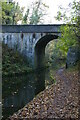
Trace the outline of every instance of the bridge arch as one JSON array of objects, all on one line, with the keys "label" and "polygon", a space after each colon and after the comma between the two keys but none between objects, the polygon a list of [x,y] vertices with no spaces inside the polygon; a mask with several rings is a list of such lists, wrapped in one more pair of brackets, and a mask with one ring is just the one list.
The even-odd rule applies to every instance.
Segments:
[{"label": "bridge arch", "polygon": [[47,44],[51,41],[55,39],[58,39],[59,36],[54,34],[46,34],[46,35],[40,38],[37,42],[34,49],[35,49],[35,66],[36,68],[40,68],[44,67],[45,63],[45,48]]}]

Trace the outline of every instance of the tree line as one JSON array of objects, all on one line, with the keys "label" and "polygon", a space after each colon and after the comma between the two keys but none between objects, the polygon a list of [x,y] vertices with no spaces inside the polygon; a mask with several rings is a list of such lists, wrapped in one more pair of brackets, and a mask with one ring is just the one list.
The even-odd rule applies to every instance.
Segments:
[{"label": "tree line", "polygon": [[[67,25],[62,25],[60,29],[61,33],[61,37],[57,38],[60,40],[53,41],[52,44],[49,44],[47,50],[46,50],[47,52],[45,53],[50,53],[49,56],[49,58],[48,59],[55,64],[54,60],[55,61],[59,59],[59,58],[62,59],[66,59],[67,57],[68,52],[70,48],[78,48],[78,51],[80,51],[80,1],[78,1],[74,0],[71,4],[70,2],[66,10],[65,8],[64,8],[60,6],[59,9],[55,18],[57,18],[55,19],[59,21],[63,20],[63,23]],[[79,54],[78,59],[78,60],[80,59]],[[69,12],[69,16],[68,14]]]},{"label": "tree line", "polygon": [[[55,19],[59,21],[62,20],[63,20],[63,21],[66,25],[67,26],[62,26],[61,29],[61,34],[62,32],[61,36],[57,42],[53,43],[50,45],[48,45],[49,50],[51,50],[52,54],[50,57],[51,60],[52,58],[52,60],[57,57],[58,59],[60,55],[61,57],[65,58],[67,55],[67,53],[70,47],[79,46],[80,44],[80,26],[79,28],[80,24],[80,2],[75,0],[71,3],[70,2],[67,9],[66,9],[60,6],[56,16]],[[2,2],[2,24],[5,25],[3,24],[8,24],[12,25],[13,23],[13,25],[18,24],[19,21],[21,21],[21,24],[41,24],[39,23],[43,24],[44,22],[44,21],[43,17],[48,14],[46,12],[48,8],[49,7],[40,0],[37,0],[29,6],[28,7],[25,13],[25,15],[23,15],[24,11],[24,7],[20,7],[19,4],[12,1],[13,2]],[[70,13],[68,16],[68,12]],[[1,12],[0,15],[1,17]],[[46,52],[49,53],[51,52]]]},{"label": "tree line", "polygon": [[32,2],[30,6],[29,5],[26,11],[25,15],[23,15],[25,7],[24,9],[24,7],[20,7],[19,4],[12,1],[13,2],[2,2],[2,22],[3,26],[5,24],[9,25],[8,24],[12,25],[13,23],[13,25],[18,24],[19,21],[21,21],[21,24],[34,24],[43,23],[43,16],[47,15],[46,14],[46,8],[48,8],[48,6],[44,4],[41,0],[36,1],[38,0],[36,0],[33,4]]}]

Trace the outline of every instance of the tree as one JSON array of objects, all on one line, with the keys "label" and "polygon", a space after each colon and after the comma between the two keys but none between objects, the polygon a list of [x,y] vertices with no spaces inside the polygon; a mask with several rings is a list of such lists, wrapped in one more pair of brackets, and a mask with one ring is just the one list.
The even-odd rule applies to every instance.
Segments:
[{"label": "tree", "polygon": [[[67,25],[61,27],[61,30],[62,34],[61,38],[58,39],[60,39],[57,45],[58,48],[60,48],[60,50],[64,53],[62,54],[67,55],[68,49],[72,46],[76,46],[77,45],[79,40],[80,40],[79,31],[80,33],[80,27],[79,29],[80,23],[80,14],[79,16],[80,8],[80,2],[73,1],[73,3],[70,3],[67,10],[63,8],[60,7],[60,10],[59,10],[56,18],[58,21],[63,20]],[[68,10],[72,12],[69,14],[71,15],[67,16],[67,12]]]},{"label": "tree", "polygon": [[2,24],[2,2],[0,0],[0,24]]},{"label": "tree", "polygon": [[12,11],[13,5],[11,3],[3,2],[2,3],[2,24],[11,24],[12,22],[11,9]]},{"label": "tree", "polygon": [[23,19],[23,15],[24,7],[20,8],[19,4],[17,3],[18,4],[13,3],[13,8],[11,12],[12,12],[12,14],[13,24],[17,24],[18,22],[19,21]]},{"label": "tree", "polygon": [[30,9],[28,8],[26,12],[24,17],[23,18],[22,24],[23,23],[24,24],[28,24],[28,18]]},{"label": "tree", "polygon": [[23,12],[24,8],[20,8],[20,6],[19,6],[17,2],[17,4],[14,2],[2,2],[2,24],[18,24],[16,23],[20,20],[22,20],[23,14]]},{"label": "tree", "polygon": [[[26,24],[36,24],[44,22],[43,21],[43,16],[47,14],[45,12],[46,10],[45,9],[49,7],[47,6],[43,3],[42,4],[41,0],[39,0],[31,4],[31,7],[28,8],[24,17],[23,18],[23,23]],[[28,9],[31,8],[33,9]]]},{"label": "tree", "polygon": [[[46,52],[47,54],[50,53],[49,56],[49,61],[51,61],[51,63],[54,63],[55,60],[56,62],[59,58],[65,60],[67,56],[67,53],[70,47],[74,47],[74,49],[76,45],[78,49],[80,42],[80,26],[79,28],[80,24],[80,2],[77,2],[73,1],[73,3],[70,3],[67,9],[63,8],[60,6],[59,9],[60,9],[57,14],[56,19],[59,21],[63,20],[63,22],[67,25],[62,25],[60,29],[61,33],[61,37],[57,38],[60,40],[56,40],[58,41],[52,43],[49,45],[48,46],[49,49],[47,49],[48,51]],[[69,11],[71,11],[70,15],[69,13],[68,15]]]}]

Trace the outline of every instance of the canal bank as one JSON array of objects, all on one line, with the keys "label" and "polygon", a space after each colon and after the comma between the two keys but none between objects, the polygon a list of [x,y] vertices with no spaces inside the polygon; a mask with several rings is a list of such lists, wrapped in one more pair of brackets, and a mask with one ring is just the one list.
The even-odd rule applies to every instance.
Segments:
[{"label": "canal bank", "polygon": [[77,120],[79,116],[79,86],[78,71],[69,71],[62,69],[58,71],[57,71],[55,75],[56,79],[56,83],[51,85],[49,88],[47,88],[36,96],[36,97],[23,108],[18,111],[8,118],[8,120],[15,120],[15,119],[17,120],[29,118],[43,118],[41,119],[45,118],[47,119],[48,118],[64,118],[69,119],[71,118]]},{"label": "canal bank", "polygon": [[[3,82],[4,83],[3,86],[3,118],[5,119],[23,107],[31,101],[38,93],[42,91],[46,88],[47,88],[52,84],[56,82],[52,76],[51,78],[52,73],[52,69],[48,68],[47,69],[43,69],[32,73],[30,73],[26,75],[24,75],[24,74],[20,76],[8,77],[4,77]],[[55,75],[55,72],[54,73]]]},{"label": "canal bank", "polygon": [[[3,44],[3,69],[2,67],[3,72],[2,89],[2,104],[3,102],[2,111],[3,119],[5,119],[23,107],[29,102],[40,92],[44,90],[47,85],[49,86],[50,85],[54,82],[50,77],[50,70],[47,70],[47,73],[45,68],[44,70],[44,68],[38,70],[34,70],[29,67],[28,62],[23,56],[13,50],[9,48],[8,47],[8,46]],[[46,76],[45,73],[46,72]]]}]

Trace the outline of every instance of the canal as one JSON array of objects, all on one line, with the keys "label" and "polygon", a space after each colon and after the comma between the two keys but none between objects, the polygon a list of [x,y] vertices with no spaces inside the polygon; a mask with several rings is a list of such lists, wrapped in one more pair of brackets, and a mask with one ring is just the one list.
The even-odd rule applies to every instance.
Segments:
[{"label": "canal", "polygon": [[45,88],[54,83],[54,81],[51,77],[52,71],[52,69],[48,69],[50,68],[44,70],[40,70],[36,72],[27,74],[28,75],[23,75],[11,77],[3,77],[3,85],[2,94],[3,92],[2,96],[3,104],[2,112],[3,118],[4,120],[15,112],[16,112],[23,107],[33,99],[37,94],[45,89]]}]

